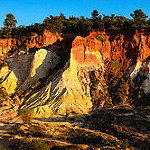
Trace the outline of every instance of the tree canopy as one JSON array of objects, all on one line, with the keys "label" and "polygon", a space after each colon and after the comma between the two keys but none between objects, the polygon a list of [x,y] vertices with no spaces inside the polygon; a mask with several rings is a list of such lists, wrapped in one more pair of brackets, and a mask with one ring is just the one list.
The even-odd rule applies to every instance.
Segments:
[{"label": "tree canopy", "polygon": [[93,10],[92,14],[92,18],[95,19],[99,16],[99,12],[95,9],[96,10]]},{"label": "tree canopy", "polygon": [[16,28],[16,25],[17,21],[14,16],[13,14],[9,13],[10,14],[6,14],[6,18],[4,22],[3,21],[4,27],[5,28]]},{"label": "tree canopy", "polygon": [[147,20],[145,20],[149,17],[145,14],[144,13],[141,9],[136,9],[138,10],[135,10],[133,14],[131,12],[130,16],[133,17],[134,23],[134,25],[132,26],[137,27],[143,28],[147,27],[148,23],[147,25]]},{"label": "tree canopy", "polygon": [[16,28],[16,25],[17,21],[14,16],[13,14],[9,13],[7,15],[6,13],[6,18],[3,23],[4,25],[3,29],[6,37],[11,37],[11,35],[12,29]]},{"label": "tree canopy", "polygon": [[100,15],[99,14],[98,10],[94,9],[91,13],[91,18],[83,17],[85,16],[77,17],[73,16],[73,15],[68,18],[62,13],[61,12],[59,16],[53,16],[51,15],[45,18],[42,23],[37,23],[27,26],[22,25],[17,27],[16,26],[17,21],[14,16],[14,15],[10,13],[6,15],[6,19],[4,21],[4,26],[0,31],[0,38],[7,38],[11,37],[14,38],[26,37],[30,36],[33,32],[39,34],[40,34],[45,30],[47,30],[51,32],[66,33],[80,33],[87,32],[93,29],[119,29],[140,28],[149,28],[150,26],[150,20],[146,14],[140,9],[138,9],[134,11],[130,15],[133,19],[129,19],[122,15],[120,15],[116,16],[115,14],[107,15],[104,14]]}]

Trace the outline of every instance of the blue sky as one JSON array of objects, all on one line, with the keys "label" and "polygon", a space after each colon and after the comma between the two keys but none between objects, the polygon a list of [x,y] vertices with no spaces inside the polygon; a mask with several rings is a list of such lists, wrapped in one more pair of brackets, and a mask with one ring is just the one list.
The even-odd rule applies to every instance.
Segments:
[{"label": "blue sky", "polygon": [[110,14],[121,15],[121,14],[128,18],[130,17],[130,13],[134,13],[132,12],[137,9],[142,9],[144,13],[146,13],[150,18],[150,0],[0,0],[0,27],[4,26],[3,25],[3,22],[7,13],[11,13],[16,17],[17,21],[18,21],[17,26],[22,25],[28,25],[34,23],[42,23],[42,22],[47,16],[52,15],[58,15],[62,12],[67,18],[71,15],[73,15],[77,17],[82,16],[91,17],[91,12],[95,9],[99,10],[99,14],[103,14],[110,15]]}]

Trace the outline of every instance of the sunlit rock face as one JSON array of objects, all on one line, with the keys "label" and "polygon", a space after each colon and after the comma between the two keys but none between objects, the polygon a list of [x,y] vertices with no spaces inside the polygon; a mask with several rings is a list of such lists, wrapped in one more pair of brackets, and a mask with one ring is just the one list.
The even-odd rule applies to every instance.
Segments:
[{"label": "sunlit rock face", "polygon": [[19,88],[18,90],[25,90],[32,86],[34,84],[41,78],[45,77],[50,73],[50,69],[54,68],[59,62],[60,58],[56,55],[50,51],[48,51],[44,49],[39,49],[41,50],[36,51],[36,53],[35,53],[29,70],[30,70],[28,77],[26,79],[23,83]]},{"label": "sunlit rock face", "polygon": [[[36,52],[31,54],[23,54],[14,56],[9,58],[4,61],[6,61],[8,65],[4,67],[1,71],[1,76],[2,74],[3,81],[1,85],[7,89],[8,94],[12,94],[16,92],[18,90],[24,90],[28,89],[31,85],[35,84],[39,79],[44,77],[48,75],[49,71],[49,69],[54,68],[59,61],[59,57],[54,54],[51,52],[44,49],[41,49]],[[5,73],[5,77],[4,75]]]},{"label": "sunlit rock face", "polygon": [[2,56],[7,53],[7,52],[11,50],[11,39],[0,39],[0,56]]},{"label": "sunlit rock face", "polygon": [[142,86],[145,94],[149,94],[150,92],[150,61],[146,67],[145,67],[144,71],[144,75],[146,79],[144,80]]},{"label": "sunlit rock face", "polygon": [[[43,44],[50,45],[49,49],[58,54],[66,65],[60,69],[60,67],[56,68],[56,72],[54,76],[49,77],[44,87],[38,91],[35,91],[25,98],[22,108],[34,108],[35,115],[41,117],[41,116],[48,117],[55,115],[65,116],[69,114],[80,114],[87,113],[94,108],[106,107],[108,103],[110,106],[115,107],[116,105],[114,101],[119,98],[121,98],[122,105],[131,101],[138,101],[150,94],[150,41],[149,30],[104,30],[100,31],[92,32],[86,37],[77,36],[69,40],[70,36],[65,35],[67,40],[64,42],[60,42],[62,39],[56,35],[51,34],[47,32],[43,32],[43,37],[34,36],[28,41],[26,41],[29,48],[42,46]],[[40,49],[34,53],[17,55],[6,60],[9,64],[2,68],[0,74],[3,79],[2,84],[10,94],[16,91],[23,91],[29,88],[38,81],[40,78],[47,77],[49,72],[60,62],[60,58],[49,50]],[[72,47],[68,54],[68,49],[72,43]],[[124,91],[124,96],[122,96],[122,91]],[[37,40],[40,41],[38,46]],[[113,96],[118,93],[117,97]],[[51,45],[56,42],[56,45]],[[64,47],[68,48],[66,51]]]},{"label": "sunlit rock face", "polygon": [[7,93],[10,94],[14,94],[17,89],[23,82],[27,77],[30,71],[31,63],[33,59],[33,54],[28,54],[30,55],[18,55],[14,57],[11,58],[11,57],[5,60],[6,61],[8,65],[4,67],[5,68],[1,70],[1,73],[6,71],[6,70],[8,71],[6,75],[5,73],[5,77],[3,77],[3,81],[1,85],[6,88]]},{"label": "sunlit rock face", "polygon": [[76,114],[80,114],[89,112],[91,110],[92,104],[90,94],[85,94],[80,83],[77,75],[78,73],[78,67],[76,60],[74,60],[72,55],[71,54],[71,59],[68,61],[66,65],[59,73],[48,85],[25,101],[25,105],[21,108],[34,108],[34,110],[35,114],[39,117],[44,116],[42,117],[47,117],[55,115],[59,115]]},{"label": "sunlit rock face", "polygon": [[[141,97],[141,91],[146,94],[150,93],[149,90],[149,62],[148,58],[150,53],[149,42],[149,37],[147,32],[143,32],[133,31],[129,32],[125,30],[126,31],[108,32],[103,31],[97,32],[93,32],[88,36],[84,38],[80,36],[77,36],[72,43],[72,47],[70,55],[70,59],[67,63],[66,66],[59,71],[48,85],[33,95],[28,99],[25,100],[23,108],[34,108],[36,116],[50,116],[55,115],[78,114],[88,113],[92,109],[94,104],[96,104],[94,107],[103,107],[106,101],[101,99],[101,96],[104,93],[108,100],[112,100],[108,90],[106,92],[104,86],[108,88],[109,81],[113,80],[109,77],[112,72],[116,70],[110,66],[112,62],[118,64],[117,68],[118,72],[116,77],[119,79],[124,78],[126,82],[126,94],[125,98],[126,102],[130,96],[136,93],[135,97]],[[140,79],[143,75],[146,77],[138,82],[135,82],[136,78],[140,77]],[[97,36],[98,35],[106,37],[103,41],[98,39]],[[99,83],[94,85],[98,79]],[[95,91],[94,87],[98,88]],[[99,102],[100,98],[101,102]]]},{"label": "sunlit rock face", "polygon": [[[90,51],[87,46],[85,47],[84,45],[87,39],[85,39],[81,37],[76,37],[72,44],[72,49],[70,55],[70,59],[65,66],[65,67],[60,70],[60,71],[49,84],[41,90],[33,95],[28,99],[24,102],[22,109],[25,108],[34,108],[34,110],[35,114],[39,117],[44,116],[42,117],[47,117],[51,116],[56,115],[64,116],[68,114],[85,114],[89,112],[92,108],[92,104],[90,90],[90,86],[91,82],[90,75],[92,71],[97,71],[98,69],[104,72],[104,67],[103,69],[104,64],[100,52],[99,52],[95,50]],[[80,42],[80,45],[76,44]]]},{"label": "sunlit rock face", "polygon": [[49,46],[55,43],[55,42],[63,40],[63,38],[59,35],[61,34],[56,33],[54,34],[48,31],[43,31],[43,34],[39,35],[38,35],[35,33],[34,35],[20,39],[16,38],[12,39],[13,38],[5,39],[0,39],[0,58],[4,58],[9,54],[15,51],[21,51],[19,50],[27,51],[31,49],[33,50],[31,51],[36,51],[34,50],[38,48],[38,49]]}]

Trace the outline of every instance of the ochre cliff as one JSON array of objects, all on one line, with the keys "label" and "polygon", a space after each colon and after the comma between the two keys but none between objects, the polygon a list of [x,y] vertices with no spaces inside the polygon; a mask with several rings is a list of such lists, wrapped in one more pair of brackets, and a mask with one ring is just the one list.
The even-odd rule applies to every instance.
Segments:
[{"label": "ochre cliff", "polygon": [[[64,35],[55,35],[44,32],[42,36],[36,36],[31,38],[30,41],[26,41],[26,50],[33,48],[38,48],[47,47],[48,51],[53,52],[61,58],[59,66],[56,66],[54,74],[48,77],[44,86],[36,92],[32,92],[27,96],[25,98],[21,109],[26,108],[34,108],[36,116],[48,116],[57,114],[62,115],[81,113],[88,113],[90,110],[102,107],[113,108],[120,106],[143,105],[149,105],[150,89],[150,30],[135,30],[112,30],[94,31],[85,37],[78,36],[73,40],[74,36]],[[24,87],[24,85],[32,84],[30,81],[32,75],[35,70],[46,66],[35,65],[36,67],[32,70],[28,71],[28,78],[26,75],[26,81],[19,87]],[[8,46],[1,46],[1,54],[14,50],[12,42],[9,50]],[[6,70],[2,66],[1,73],[4,80],[5,71],[9,73],[9,69],[6,65]],[[32,56],[33,54],[29,50],[29,54],[24,53],[22,57]],[[40,75],[33,84],[40,79],[48,75]],[[5,77],[5,81],[2,81],[2,86],[10,78]],[[38,70],[35,75],[35,77],[39,75]],[[21,46],[15,45],[18,50]],[[60,67],[61,64],[65,64],[67,62],[65,66]],[[5,40],[6,44],[10,40]],[[67,49],[71,48],[71,52]],[[69,52],[71,57],[69,59]],[[51,59],[57,59],[52,57],[51,57]]]},{"label": "ochre cliff", "polygon": [[49,49],[54,53],[56,54],[64,60],[69,58],[69,55],[71,47],[71,43],[74,38],[75,38],[76,34],[64,34],[52,33],[48,31],[44,31],[43,34],[37,35],[36,33],[30,36],[21,38],[17,38],[11,39],[13,38],[7,39],[0,39],[0,60],[12,55],[13,53],[17,53],[23,51],[26,53],[30,53],[34,52],[39,49],[43,48],[49,50]]},{"label": "ochre cliff", "polygon": [[21,50],[25,50],[27,51],[32,48],[43,48],[43,46],[46,46],[51,45],[57,41],[58,40],[62,40],[62,39],[59,34],[52,34],[51,32],[45,31],[44,30],[43,35],[39,35],[35,34],[29,37],[26,37],[22,39],[14,39],[16,38],[12,39],[11,38],[9,39],[0,39],[0,56],[4,56],[2,55],[12,52]]},{"label": "ochre cliff", "polygon": [[9,94],[13,94],[17,91],[22,91],[26,90],[36,83],[37,83],[39,79],[48,76],[50,69],[54,68],[59,62],[60,58],[56,55],[50,51],[44,49],[40,49],[34,53],[28,54],[22,54],[4,59],[9,65],[5,65],[1,70],[0,74],[3,81],[1,85],[6,88],[7,93]]}]

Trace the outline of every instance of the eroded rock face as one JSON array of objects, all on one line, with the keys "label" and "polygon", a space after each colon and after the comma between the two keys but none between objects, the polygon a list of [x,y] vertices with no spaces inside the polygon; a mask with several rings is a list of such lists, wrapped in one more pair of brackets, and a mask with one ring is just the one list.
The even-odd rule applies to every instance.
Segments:
[{"label": "eroded rock face", "polygon": [[11,50],[11,46],[10,48],[11,43],[11,39],[1,39],[0,42],[0,56],[4,55],[6,53]]},{"label": "eroded rock face", "polygon": [[[144,32],[131,32],[129,35],[127,31],[123,31],[114,33],[101,31],[102,32],[93,32],[88,36],[84,38],[77,36],[72,43],[72,48],[69,61],[66,65],[54,78],[48,85],[28,99],[27,99],[23,108],[35,108],[35,113],[39,115],[47,114],[47,116],[56,114],[62,115],[66,115],[66,113],[87,113],[93,108],[105,107],[110,106],[117,104],[117,100],[114,101],[115,98],[118,99],[119,103],[123,103],[128,100],[131,93],[131,86],[134,90],[139,88],[135,96],[138,97],[140,93],[140,88],[145,94],[149,93],[149,67],[148,54],[150,51],[149,47],[147,44],[149,40],[148,35]],[[140,71],[140,74],[146,76],[146,78],[136,84],[134,83],[134,79],[138,76]],[[106,38],[103,41],[97,38],[98,35]],[[115,94],[112,92],[112,88],[117,87]],[[125,94],[122,96],[119,94]]]},{"label": "eroded rock face", "polygon": [[[104,61],[102,60],[102,56],[100,52],[96,50],[97,45],[93,45],[93,49],[88,45],[85,44],[88,43],[89,37],[85,38],[79,37],[80,36],[76,37],[72,44],[72,51],[71,49],[70,59],[67,63],[65,67],[60,71],[48,85],[25,101],[25,105],[21,108],[34,108],[35,111],[34,111],[37,116],[41,116],[48,117],[51,115],[64,115],[64,116],[68,114],[79,114],[88,113],[92,108],[91,84],[91,76],[92,72],[103,72],[98,74],[103,75],[105,71],[104,66]],[[99,91],[103,91],[102,85],[101,87],[100,85],[99,90]],[[98,44],[102,43],[96,39],[95,40]],[[102,105],[104,104],[103,102]]]},{"label": "eroded rock face", "polygon": [[[6,88],[6,90],[8,94],[12,94],[16,92],[16,91],[20,91],[28,89],[31,85],[35,84],[40,78],[46,77],[49,73],[50,69],[54,68],[59,61],[60,60],[58,56],[54,54],[50,51],[48,51],[44,49],[41,49],[31,54],[25,54],[17,55],[13,57],[11,57],[4,60],[9,64],[7,65],[1,69],[1,77],[3,80],[1,85]],[[5,73],[5,77],[4,75]]]},{"label": "eroded rock face", "polygon": [[25,101],[25,105],[21,108],[34,108],[34,111],[36,115],[41,117],[42,116],[47,117],[55,115],[64,115],[75,114],[79,114],[86,113],[91,109],[92,105],[90,94],[85,94],[80,83],[78,79],[77,72],[78,74],[77,62],[73,59],[73,55],[71,55],[71,59],[67,63],[65,67],[60,71],[48,85]]},{"label": "eroded rock face", "polygon": [[19,50],[23,51],[21,50],[28,51],[30,49],[35,49],[39,48],[39,49],[53,44],[54,43],[59,40],[60,42],[63,38],[58,34],[54,34],[48,31],[44,31],[42,35],[38,35],[36,34],[32,36],[24,38],[25,39],[0,39],[0,58],[5,58],[7,54],[12,53],[15,51],[21,51]]},{"label": "eroded rock face", "polygon": [[[78,36],[73,40],[70,58],[65,66],[58,71],[48,85],[44,87],[36,93],[25,100],[22,108],[34,108],[36,116],[43,116],[48,117],[54,115],[62,115],[75,114],[88,113],[92,108],[108,107],[112,107],[119,104],[123,105],[128,102],[130,102],[130,99],[138,101],[138,99],[142,100],[143,96],[146,97],[150,92],[150,71],[149,59],[150,55],[150,41],[149,30],[109,30],[105,31],[101,31],[93,32],[84,38],[80,36]],[[47,76],[48,68],[54,67],[53,64],[57,64],[59,58],[45,50],[39,50],[34,54],[30,70],[26,78],[19,87],[18,90],[24,90],[28,88],[42,77]],[[35,37],[29,42],[33,43],[37,40],[47,44],[58,40],[58,38],[45,32],[43,39],[35,39],[41,37]],[[63,58],[63,52],[66,56],[66,51],[61,51],[64,47],[64,43],[62,44],[59,39],[59,48],[54,45],[50,49],[57,52],[58,54],[60,50],[61,58]],[[35,48],[39,46],[35,44],[33,44]],[[9,71],[6,68],[5,72]],[[53,65],[50,67],[49,64]]]},{"label": "eroded rock face", "polygon": [[[149,85],[149,68],[150,46],[150,41],[149,30],[139,30],[141,31],[135,30],[118,30],[114,31],[108,31],[92,32],[90,35],[83,39],[81,38],[76,41],[73,42],[73,46],[77,48],[76,49],[77,54],[74,55],[75,59],[80,63],[93,62],[95,67],[96,65],[97,67],[98,57],[101,57],[104,63],[103,65],[105,69],[105,73],[106,78],[105,78],[107,85],[110,85],[110,81],[112,81],[112,78],[116,78],[120,79],[122,78],[127,81],[126,82],[126,86],[127,92],[126,90],[127,100],[133,93],[130,91],[137,91],[133,94],[137,94],[133,97],[142,97],[145,93],[147,96],[150,92]],[[87,52],[89,51],[93,52],[98,55],[90,55],[92,54]],[[105,39],[100,39],[99,41],[98,36],[105,37]],[[130,76],[130,79],[127,78]]]},{"label": "eroded rock face", "polygon": [[36,51],[36,53],[35,53],[29,70],[30,70],[29,74],[25,81],[23,83],[19,88],[18,90],[21,91],[23,91],[27,89],[37,82],[40,78],[45,78],[43,77],[49,76],[47,75],[51,72],[51,68],[52,69],[59,63],[60,59],[59,57],[50,51],[48,51],[44,49],[39,49],[41,50]]},{"label": "eroded rock face", "polygon": [[150,61],[149,56],[146,61],[140,62],[142,61],[137,61],[137,63],[135,65],[128,69],[132,70],[131,71],[130,78],[130,84],[132,88],[130,89],[132,90],[131,95],[136,99],[138,98],[142,100],[142,98],[149,95],[150,93]]},{"label": "eroded rock face", "polygon": [[6,76],[3,76],[3,80],[1,85],[6,88],[7,93],[10,94],[14,94],[17,89],[23,82],[27,77],[30,71],[31,63],[33,59],[34,54],[31,54],[27,55],[18,55],[14,57],[11,58],[11,57],[5,60],[6,61],[8,65],[3,68],[2,67],[1,74],[5,74],[2,72],[8,72],[4,75]]}]

